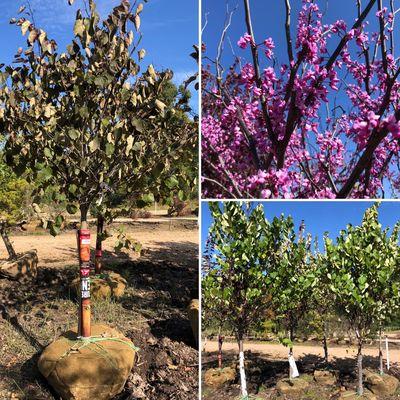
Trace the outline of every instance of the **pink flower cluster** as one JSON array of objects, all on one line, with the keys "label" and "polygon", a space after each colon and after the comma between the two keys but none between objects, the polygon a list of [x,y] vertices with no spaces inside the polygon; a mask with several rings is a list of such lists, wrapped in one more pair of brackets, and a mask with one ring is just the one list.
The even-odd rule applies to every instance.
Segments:
[{"label": "pink flower cluster", "polygon": [[[203,69],[203,115],[202,120],[203,196],[218,198],[248,196],[259,198],[335,198],[349,178],[357,162],[368,147],[368,143],[376,136],[380,140],[372,155],[370,163],[366,165],[349,192],[350,197],[381,197],[385,180],[396,190],[400,189],[400,179],[397,167],[400,136],[399,112],[400,98],[400,83],[398,79],[391,80],[399,65],[388,45],[385,64],[378,53],[366,59],[366,51],[372,53],[375,46],[380,46],[380,32],[368,32],[366,20],[358,29],[349,29],[343,20],[325,25],[317,1],[304,0],[298,15],[294,59],[292,63],[278,62],[273,52],[275,48],[274,39],[268,38],[258,45],[247,32],[239,39],[238,46],[244,50],[251,46],[260,46],[265,56],[261,63],[261,86],[256,79],[251,57],[247,63],[235,63],[221,82],[210,72],[211,68]],[[389,37],[393,16],[384,9],[373,18],[384,17],[386,37]],[[329,65],[332,50],[344,37],[346,41],[337,58]]]}]

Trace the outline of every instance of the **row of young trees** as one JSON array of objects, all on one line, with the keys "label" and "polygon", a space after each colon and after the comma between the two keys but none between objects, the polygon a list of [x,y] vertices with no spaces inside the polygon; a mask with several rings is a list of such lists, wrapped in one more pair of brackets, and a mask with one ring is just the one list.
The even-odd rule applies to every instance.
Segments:
[{"label": "row of young trees", "polygon": [[[93,0],[84,0],[85,8],[77,11],[71,43],[63,50],[59,50],[56,42],[36,24],[30,3],[20,9],[20,16],[9,21],[18,26],[26,39],[26,47],[18,50],[11,65],[2,66],[0,72],[0,129],[5,138],[4,159],[17,175],[23,175],[34,188],[39,202],[50,188],[57,188],[53,197],[54,204],[63,204],[67,212],[80,214],[80,230],[86,231],[89,210],[94,210],[98,217],[96,256],[101,257],[101,243],[105,236],[103,230],[104,222],[110,222],[116,216],[113,208],[116,194],[123,193],[133,206],[142,207],[156,200],[171,201],[176,196],[183,200],[196,191],[197,139],[197,122],[188,117],[190,93],[184,85],[177,90],[172,82],[173,72],[169,70],[157,71],[151,64],[143,72],[140,67],[147,52],[140,46],[142,37],[140,29],[144,4],[137,1],[122,0],[103,21]],[[65,219],[61,213],[47,225],[53,234],[57,234]],[[81,276],[88,274],[88,259],[81,259]],[[83,336],[90,336],[90,323],[88,328]],[[102,262],[98,258],[96,264],[99,268]]]},{"label": "row of young trees", "polygon": [[[304,222],[296,233],[293,219],[282,215],[269,221],[265,218],[262,204],[252,208],[251,203],[225,202],[222,207],[216,202],[209,204],[213,219],[203,259],[202,284],[204,322],[211,319],[233,330],[238,341],[242,395],[247,397],[243,347],[243,340],[247,332],[270,312],[288,334],[281,338],[282,343],[289,348],[289,360],[292,361],[294,340],[299,323],[308,311],[317,310],[322,316],[334,312],[347,319],[357,338],[358,350],[358,393],[363,394],[362,350],[366,339],[373,331],[381,331],[388,319],[398,313],[400,298],[400,268],[399,223],[391,231],[383,229],[378,219],[379,204],[374,205],[366,211],[360,226],[349,225],[341,231],[335,242],[324,236],[324,251],[320,251],[316,240],[306,233]],[[327,339],[324,335],[325,360],[328,358]],[[290,367],[290,379],[295,375]]]}]

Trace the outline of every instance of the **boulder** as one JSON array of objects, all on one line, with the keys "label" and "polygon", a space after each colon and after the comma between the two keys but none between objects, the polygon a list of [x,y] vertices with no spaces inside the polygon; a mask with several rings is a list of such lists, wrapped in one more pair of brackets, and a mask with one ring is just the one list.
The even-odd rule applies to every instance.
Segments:
[{"label": "boulder", "polygon": [[335,373],[331,371],[323,370],[315,370],[314,373],[314,379],[316,383],[323,385],[334,386],[337,382],[337,378]]},{"label": "boulder", "polygon": [[385,375],[381,375],[368,370],[365,370],[365,384],[368,389],[373,393],[379,397],[382,396],[391,396],[395,394],[399,386],[399,380],[393,376],[384,374]]},{"label": "boulder", "polygon": [[187,309],[188,311],[188,315],[195,340],[197,345],[199,344],[199,338],[198,334],[199,328],[199,300],[197,299],[192,299]]},{"label": "boulder", "polygon": [[338,400],[377,400],[377,398],[373,393],[366,389],[364,389],[364,392],[362,396],[358,396],[357,392],[353,391],[345,391],[341,392],[339,397]]},{"label": "boulder", "polygon": [[226,367],[221,369],[217,368],[207,370],[204,375],[204,381],[206,385],[210,387],[217,388],[221,387],[227,383],[231,383],[235,381],[236,377],[236,369],[231,367]]},{"label": "boulder", "polygon": [[0,272],[4,275],[13,279],[19,279],[26,276],[31,277],[36,277],[38,268],[38,258],[36,250],[32,250],[18,255],[17,259],[3,262],[0,265]]},{"label": "boulder", "polygon": [[78,340],[76,329],[66,332],[55,341],[45,348],[38,361],[38,367],[40,371],[57,393],[65,400],[109,400],[122,391],[126,381],[133,367],[136,352],[132,342],[116,330],[101,324],[92,326],[92,337],[88,340]]},{"label": "boulder", "polygon": [[300,396],[310,387],[310,383],[300,378],[296,378],[294,379],[283,379],[277,382],[276,388],[278,392],[282,395],[285,395],[291,398],[294,396]]},{"label": "boulder", "polygon": [[[122,297],[124,293],[125,289],[127,285],[127,281],[120,275],[114,272],[108,272],[95,276],[91,276],[90,281],[91,298],[96,299],[106,299],[111,297],[118,298]],[[70,287],[75,296],[78,294],[80,286],[80,278],[75,278],[72,282]]]}]

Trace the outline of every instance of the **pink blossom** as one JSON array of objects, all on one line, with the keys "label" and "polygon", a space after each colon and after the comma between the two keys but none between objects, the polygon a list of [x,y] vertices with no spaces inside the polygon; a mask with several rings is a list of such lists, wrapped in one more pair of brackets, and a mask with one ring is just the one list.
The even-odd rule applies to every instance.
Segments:
[{"label": "pink blossom", "polygon": [[246,49],[247,45],[250,44],[254,45],[254,43],[251,36],[247,33],[245,33],[239,40],[237,43],[240,48],[245,49]]},{"label": "pink blossom", "polygon": [[[203,86],[208,89],[202,95],[202,138],[203,176],[210,178],[202,183],[203,196],[212,197],[301,198],[335,198],[351,174],[357,161],[363,155],[372,139],[378,136],[382,138],[374,151],[368,174],[363,170],[347,196],[352,198],[377,197],[381,195],[384,182],[391,184],[393,191],[400,192],[400,172],[397,164],[400,160],[400,118],[398,111],[400,107],[400,81],[396,80],[390,88],[389,104],[382,113],[382,103],[387,96],[388,78],[384,70],[380,50],[373,56],[374,46],[379,45],[380,36],[378,24],[365,21],[360,28],[349,30],[343,19],[327,25],[323,20],[319,6],[323,0],[302,0],[302,7],[296,19],[293,62],[273,55],[274,40],[268,37],[263,41],[266,58],[260,59],[261,81],[256,80],[252,58],[247,55],[226,72],[222,83],[212,74],[213,66],[203,68]],[[398,60],[387,45],[387,60],[388,73],[393,76],[397,68]],[[332,51],[344,37],[345,43],[338,57],[328,69],[327,63]],[[385,35],[389,38],[390,26],[393,16],[386,9],[377,14],[385,20]],[[244,49],[249,45],[255,46],[250,35],[246,34],[237,41],[239,46]],[[369,65],[365,61],[364,49],[370,52]],[[221,84],[229,92],[229,96],[220,90]],[[283,157],[278,153],[284,145]]]}]

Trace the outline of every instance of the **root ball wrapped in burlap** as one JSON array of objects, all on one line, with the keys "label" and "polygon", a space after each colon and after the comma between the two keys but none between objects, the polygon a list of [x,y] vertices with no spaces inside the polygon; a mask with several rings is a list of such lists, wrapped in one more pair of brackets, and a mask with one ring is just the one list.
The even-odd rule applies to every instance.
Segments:
[{"label": "root ball wrapped in burlap", "polygon": [[[122,276],[116,273],[112,272],[108,272],[97,276],[93,276],[90,278],[91,290],[91,297],[94,299],[106,299],[111,297],[118,298],[122,297],[126,288],[127,282]],[[80,288],[80,278],[76,278],[71,284],[71,290],[76,297],[79,292]]]},{"label": "root ball wrapped in burlap", "polygon": [[122,391],[126,381],[133,367],[136,351],[132,342],[116,330],[104,325],[92,325],[92,338],[83,340],[78,339],[76,329],[66,332],[44,350],[39,359],[38,364],[39,370],[59,395],[65,400],[87,400],[91,399],[102,400],[109,400]]},{"label": "root ball wrapped in burlap", "polygon": [[190,322],[194,337],[197,345],[199,344],[199,336],[198,332],[199,326],[199,300],[197,299],[192,299],[187,309]]}]

